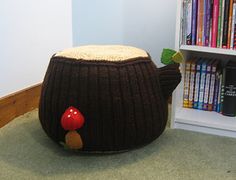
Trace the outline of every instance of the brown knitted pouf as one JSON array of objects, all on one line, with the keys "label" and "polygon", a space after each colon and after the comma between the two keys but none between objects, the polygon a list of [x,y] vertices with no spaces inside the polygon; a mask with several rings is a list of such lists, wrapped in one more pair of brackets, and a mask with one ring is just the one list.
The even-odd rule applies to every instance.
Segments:
[{"label": "brown knitted pouf", "polygon": [[142,146],[156,139],[164,130],[166,125],[168,112],[167,103],[168,98],[180,81],[181,77],[178,64],[169,65],[159,69],[155,66],[150,57],[145,51],[137,48],[126,46],[113,46],[83,46],[76,48],[67,49],[54,55],[51,59],[45,76],[42,88],[39,110],[39,116],[41,124],[47,135],[57,143],[69,148],[84,152],[116,152],[123,151]]}]

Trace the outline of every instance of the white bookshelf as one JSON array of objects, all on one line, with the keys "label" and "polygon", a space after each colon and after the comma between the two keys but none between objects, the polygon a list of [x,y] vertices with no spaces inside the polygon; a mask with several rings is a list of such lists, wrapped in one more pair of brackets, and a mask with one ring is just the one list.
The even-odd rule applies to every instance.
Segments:
[{"label": "white bookshelf", "polygon": [[[224,116],[216,112],[212,112],[200,110],[185,108],[182,107],[183,101],[183,91],[184,69],[184,64],[181,66],[182,80],[174,92],[172,96],[172,103],[171,124],[171,128],[176,128],[205,133],[223,136],[233,137],[236,138],[236,117],[230,117]],[[186,59],[191,56],[200,57],[212,57],[224,59],[236,59],[236,51],[234,50],[223,49],[207,47],[186,45],[180,45],[180,37],[181,31],[180,27],[181,19],[181,8],[182,0],[177,2],[176,37],[175,49],[181,51]]]},{"label": "white bookshelf", "polygon": [[208,53],[221,55],[236,56],[236,50],[224,49],[217,48],[205,47],[201,46],[185,45],[180,45],[179,49],[183,51],[198,52]]}]

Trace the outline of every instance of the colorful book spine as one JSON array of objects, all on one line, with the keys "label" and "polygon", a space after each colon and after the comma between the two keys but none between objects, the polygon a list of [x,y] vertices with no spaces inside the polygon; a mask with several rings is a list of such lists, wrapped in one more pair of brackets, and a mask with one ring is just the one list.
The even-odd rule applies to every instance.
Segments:
[{"label": "colorful book spine", "polygon": [[222,22],[221,24],[222,20],[222,6],[223,0],[219,0],[219,9],[218,24],[218,31],[217,35],[218,33],[217,40],[217,48],[220,48],[220,44],[221,34],[221,28]]},{"label": "colorful book spine", "polygon": [[224,15],[224,20],[223,31],[222,44],[222,48],[227,48],[228,31],[228,24],[229,14],[230,0],[225,0]]},{"label": "colorful book spine", "polygon": [[187,61],[185,65],[185,71],[184,84],[184,88],[183,103],[183,107],[188,108],[189,106],[189,90],[190,74],[190,69],[191,61]]},{"label": "colorful book spine", "polygon": [[191,44],[192,38],[191,32],[192,28],[191,29],[192,21],[192,0],[188,0],[187,5],[186,3],[187,7],[187,22],[186,37],[187,35],[186,39],[186,43],[187,45],[191,45],[192,43]]},{"label": "colorful book spine", "polygon": [[205,40],[206,26],[207,22],[206,19],[207,13],[206,15],[207,11],[206,13],[207,7],[207,3],[206,5],[207,1],[208,0],[203,0],[204,5],[203,8],[203,23],[202,27],[203,25],[202,32],[202,46],[205,46]]},{"label": "colorful book spine", "polygon": [[209,93],[211,78],[211,73],[213,60],[210,60],[207,64],[206,70],[206,74],[205,87],[204,93],[203,106],[203,110],[208,110],[209,100],[209,95],[210,91]]},{"label": "colorful book spine", "polygon": [[204,0],[198,0],[198,9],[197,24],[197,45],[202,46],[203,44],[202,40],[203,34],[203,25],[204,9]]},{"label": "colorful book spine", "polygon": [[209,48],[211,45],[212,35],[211,31],[212,33],[212,25],[213,11],[213,0],[211,0],[210,4],[211,3],[210,17],[210,26],[209,39]]},{"label": "colorful book spine", "polygon": [[[234,36],[233,49],[236,50],[236,24],[235,22],[234,29]],[[236,23],[236,20],[235,21]]]},{"label": "colorful book spine", "polygon": [[189,108],[193,108],[194,98],[194,91],[195,83],[196,67],[196,60],[194,60],[191,62],[190,71],[190,77],[189,92]]},{"label": "colorful book spine", "polygon": [[217,112],[218,99],[219,83],[220,77],[219,79],[220,75],[220,71],[218,69],[216,73],[216,78],[214,90],[213,105],[213,111]]},{"label": "colorful book spine", "polygon": [[218,47],[222,48],[223,33],[224,23],[224,14],[225,4],[225,0],[222,0],[222,6],[221,19],[221,23],[220,27],[221,25],[220,36],[220,46]]},{"label": "colorful book spine", "polygon": [[204,94],[205,86],[206,74],[206,70],[207,62],[205,61],[204,60],[201,66],[201,74],[200,81],[199,96],[198,109],[201,109],[199,110],[203,109],[203,107]]},{"label": "colorful book spine", "polygon": [[197,62],[196,69],[195,81],[194,94],[194,101],[193,108],[198,109],[199,96],[199,92],[200,84],[201,66],[202,60],[200,60]]},{"label": "colorful book spine", "polygon": [[209,46],[209,40],[210,30],[211,10],[211,0],[205,0],[205,7],[204,22],[204,44],[205,46]]},{"label": "colorful book spine", "polygon": [[213,110],[214,94],[215,87],[216,77],[216,73],[218,62],[217,60],[213,62],[212,67],[210,81],[209,95],[208,106],[208,111],[212,111]]},{"label": "colorful book spine", "polygon": [[224,91],[224,89],[223,76],[221,73],[219,77],[218,95],[217,108],[217,112],[220,113],[221,113],[223,101]]},{"label": "colorful book spine", "polygon": [[219,0],[214,0],[213,8],[213,12],[212,27],[212,36],[211,43],[211,47],[217,47],[217,38],[218,28],[218,24],[219,8]]},{"label": "colorful book spine", "polygon": [[182,43],[180,44],[186,45],[186,33],[187,35],[186,31],[187,27],[186,29],[187,25],[187,0],[184,0],[182,6],[183,11],[181,12],[183,12],[182,17],[182,29],[181,27],[182,31],[182,39],[181,37]]},{"label": "colorful book spine", "polygon": [[227,45],[227,49],[230,49],[231,36],[232,24],[233,9],[233,0],[230,0],[229,13],[228,26],[228,30]]},{"label": "colorful book spine", "polygon": [[234,0],[233,5],[233,12],[232,19],[232,23],[231,27],[232,27],[231,33],[230,48],[231,49],[235,48],[234,47],[234,38],[235,30],[236,16],[236,0]]},{"label": "colorful book spine", "polygon": [[191,32],[192,36],[192,45],[196,45],[196,37],[197,21],[197,14],[198,0],[192,0],[192,23],[191,28],[192,28]]}]

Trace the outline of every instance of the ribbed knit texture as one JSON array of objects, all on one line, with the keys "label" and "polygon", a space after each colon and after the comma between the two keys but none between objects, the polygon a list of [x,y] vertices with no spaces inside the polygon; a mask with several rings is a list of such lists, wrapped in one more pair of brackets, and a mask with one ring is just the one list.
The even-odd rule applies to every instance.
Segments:
[{"label": "ribbed knit texture", "polygon": [[[178,67],[165,68],[159,71],[149,57],[132,59],[129,61],[117,62],[72,60],[67,57],[52,57],[43,83],[39,109],[39,117],[43,128],[48,135],[57,143],[64,142],[66,131],[61,127],[60,120],[63,113],[69,106],[73,106],[78,109],[85,116],[85,125],[77,131],[80,134],[84,144],[82,151],[96,152],[121,151],[130,149],[144,145],[154,140],[164,131],[167,119],[167,99],[168,97],[180,81],[180,75]],[[160,81],[159,76],[162,77]]]}]

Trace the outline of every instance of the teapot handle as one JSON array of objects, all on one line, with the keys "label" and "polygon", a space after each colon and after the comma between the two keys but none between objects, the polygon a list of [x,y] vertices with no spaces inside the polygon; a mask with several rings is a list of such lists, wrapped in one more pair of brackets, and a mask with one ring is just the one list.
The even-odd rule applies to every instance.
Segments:
[{"label": "teapot handle", "polygon": [[158,69],[159,79],[162,90],[163,93],[165,98],[168,99],[171,95],[174,90],[180,82],[181,80],[181,75],[178,62],[174,64],[166,65],[166,66],[159,68]]}]

